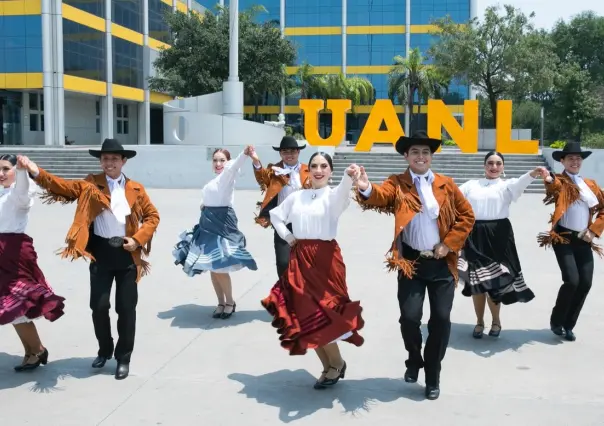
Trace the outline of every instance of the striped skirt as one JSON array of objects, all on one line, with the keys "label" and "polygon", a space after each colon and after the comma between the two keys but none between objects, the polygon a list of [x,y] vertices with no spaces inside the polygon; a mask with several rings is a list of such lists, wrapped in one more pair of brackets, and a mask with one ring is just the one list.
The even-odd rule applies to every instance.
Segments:
[{"label": "striped skirt", "polygon": [[0,325],[25,323],[38,318],[45,318],[52,322],[64,315],[64,298],[55,294],[37,264],[37,255],[33,246],[33,240],[25,234],[13,233],[1,233],[0,238]]},{"label": "striped skirt", "polygon": [[192,230],[183,232],[180,236],[180,241],[176,244],[173,254],[176,265],[181,265],[185,274],[191,277],[207,271],[219,273],[227,273],[236,271],[246,267],[252,270],[257,270],[256,262],[246,248],[246,237],[237,229],[238,222],[235,212],[232,207],[203,207],[200,218],[199,223],[194,226]]},{"label": "striped skirt", "polygon": [[525,303],[531,301],[535,296],[524,280],[516,248],[513,230],[510,222],[507,218],[496,220],[477,220],[466,242],[458,261],[459,280],[463,287],[462,294],[468,297],[479,294],[487,294],[496,303],[507,305],[518,302]]},{"label": "striped skirt", "polygon": [[364,321],[361,315],[362,309],[360,302],[350,300],[346,283],[346,271],[339,246],[336,241],[310,240],[299,240],[291,251],[288,268],[271,290],[268,296],[260,302],[273,318],[272,325],[278,333],[281,346],[288,351],[290,355],[304,355],[308,349],[315,349],[340,340],[359,346],[364,343],[364,338],[357,332],[364,327]]}]

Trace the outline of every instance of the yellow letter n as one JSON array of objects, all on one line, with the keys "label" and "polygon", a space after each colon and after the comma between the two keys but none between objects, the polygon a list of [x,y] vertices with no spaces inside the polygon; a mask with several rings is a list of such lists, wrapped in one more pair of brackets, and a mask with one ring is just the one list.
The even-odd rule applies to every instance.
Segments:
[{"label": "yellow letter n", "polygon": [[331,135],[326,139],[322,138],[319,133],[319,121],[318,119],[320,112],[324,107],[324,101],[319,99],[303,99],[298,102],[304,116],[304,131],[305,137],[309,145],[314,146],[338,146],[344,140],[346,131],[346,114],[351,108],[352,103],[350,99],[328,99],[326,109],[331,111],[332,121],[332,128]]},{"label": "yellow letter n", "polygon": [[[442,136],[441,127],[445,129],[463,153],[476,153],[478,150],[478,101],[474,100],[468,100],[464,101],[464,110],[463,114],[464,120],[464,126],[462,127],[455,118],[442,100],[428,100],[428,137],[441,140]],[[440,152],[441,148],[437,151]]]}]

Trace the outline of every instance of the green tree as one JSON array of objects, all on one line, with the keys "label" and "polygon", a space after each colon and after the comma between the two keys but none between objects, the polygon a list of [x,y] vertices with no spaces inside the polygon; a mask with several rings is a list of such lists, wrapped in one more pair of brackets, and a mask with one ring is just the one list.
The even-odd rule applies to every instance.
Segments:
[{"label": "green tree", "polygon": [[[154,64],[159,76],[150,79],[150,85],[153,90],[165,92],[174,96],[189,97],[202,95],[221,91],[223,82],[227,80],[229,73],[228,49],[229,45],[229,13],[227,7],[219,9],[217,16],[208,11],[201,17],[195,14],[186,15],[178,11],[168,13],[165,18],[172,32],[172,44],[170,48],[161,50]],[[239,13],[239,78],[244,84],[244,97],[257,106],[262,103],[267,94],[279,96],[293,84],[291,77],[287,75],[285,67],[294,64],[297,52],[291,42],[283,38],[279,30],[271,23],[259,24],[253,21],[259,11],[266,10],[260,5]]]},{"label": "green tree", "polygon": [[445,70],[453,77],[482,91],[488,100],[493,116],[497,113],[497,100],[505,98],[510,99],[525,97],[528,93],[544,91],[552,87],[558,60],[554,52],[554,45],[550,37],[543,31],[536,31],[530,21],[534,14],[528,17],[512,6],[506,5],[504,14],[500,16],[498,7],[487,7],[482,23],[475,18],[463,27],[446,18],[434,22],[438,29],[434,34],[440,36],[438,40],[429,50],[429,55],[434,59],[434,63]]},{"label": "green tree", "polygon": [[426,102],[431,98],[440,98],[447,93],[448,86],[450,79],[444,74],[442,69],[424,63],[425,59],[418,48],[414,48],[410,53],[408,57],[403,57],[398,55],[393,58],[393,65],[388,74],[388,96],[392,102],[398,101],[399,104],[408,106],[411,115],[410,126],[412,130],[414,122],[419,123],[420,108],[417,108],[415,119],[413,119],[413,114],[416,96],[417,98],[417,104],[421,105],[422,101]]}]

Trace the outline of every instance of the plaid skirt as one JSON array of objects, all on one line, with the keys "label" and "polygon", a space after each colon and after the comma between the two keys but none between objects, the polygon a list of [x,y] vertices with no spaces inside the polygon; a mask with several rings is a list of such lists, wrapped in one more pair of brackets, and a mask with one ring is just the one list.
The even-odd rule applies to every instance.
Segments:
[{"label": "plaid skirt", "polygon": [[238,221],[234,209],[230,207],[207,207],[203,206],[199,222],[192,230],[183,232],[180,236],[180,241],[176,244],[173,254],[176,265],[181,265],[185,274],[191,277],[207,271],[222,273],[234,272],[245,267],[251,270],[257,270],[256,262],[246,248],[246,237],[237,229]]},{"label": "plaid skirt", "polygon": [[460,283],[464,285],[462,292],[464,296],[468,296],[487,293],[495,303],[512,304],[517,302],[526,303],[536,296],[526,284],[521,270],[520,261],[517,253],[512,225],[508,219],[500,219],[498,220],[477,220],[466,242],[458,261],[458,270]]},{"label": "plaid skirt", "polygon": [[45,278],[37,263],[37,255],[33,246],[33,240],[25,234],[19,233],[1,233],[0,238],[0,325],[25,323],[42,317],[52,322],[64,315],[64,298],[55,294]]}]

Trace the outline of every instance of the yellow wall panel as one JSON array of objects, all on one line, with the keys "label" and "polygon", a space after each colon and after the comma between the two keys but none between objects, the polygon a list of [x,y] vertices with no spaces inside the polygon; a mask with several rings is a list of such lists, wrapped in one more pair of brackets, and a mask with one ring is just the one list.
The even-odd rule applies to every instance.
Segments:
[{"label": "yellow wall panel", "polygon": [[68,75],[64,75],[64,82],[63,82],[65,90],[96,95],[101,96],[107,96],[107,84],[104,82]]},{"label": "yellow wall panel", "polygon": [[0,73],[0,89],[38,89],[43,87],[43,80],[42,73]]},{"label": "yellow wall panel", "polygon": [[122,39],[133,43],[139,45],[143,45],[143,41],[144,39],[142,34],[129,29],[120,25],[116,24],[112,22],[111,27],[111,33],[112,35]]},{"label": "yellow wall panel", "polygon": [[41,15],[41,0],[2,0],[0,3],[0,15],[8,16],[23,15]]},{"label": "yellow wall panel", "polygon": [[63,13],[63,17],[72,21],[97,30],[103,32],[106,30],[105,20],[87,12],[78,9],[71,6],[67,4],[63,3],[62,8]]},{"label": "yellow wall panel", "polygon": [[112,93],[114,98],[129,100],[140,102],[144,102],[144,91],[141,89],[124,86],[116,84],[112,84]]},{"label": "yellow wall panel", "polygon": [[150,103],[155,104],[162,104],[166,102],[168,102],[174,99],[172,96],[167,95],[163,93],[155,92],[151,91],[150,94]]},{"label": "yellow wall panel", "polygon": [[334,26],[332,27],[295,27],[285,28],[284,33],[287,36],[302,36],[325,35],[335,35],[342,34],[342,28],[338,26]]},{"label": "yellow wall panel", "polygon": [[157,40],[150,37],[148,39],[148,43],[149,47],[156,50],[160,50],[162,48],[167,49],[171,46],[167,44],[158,40]]}]

